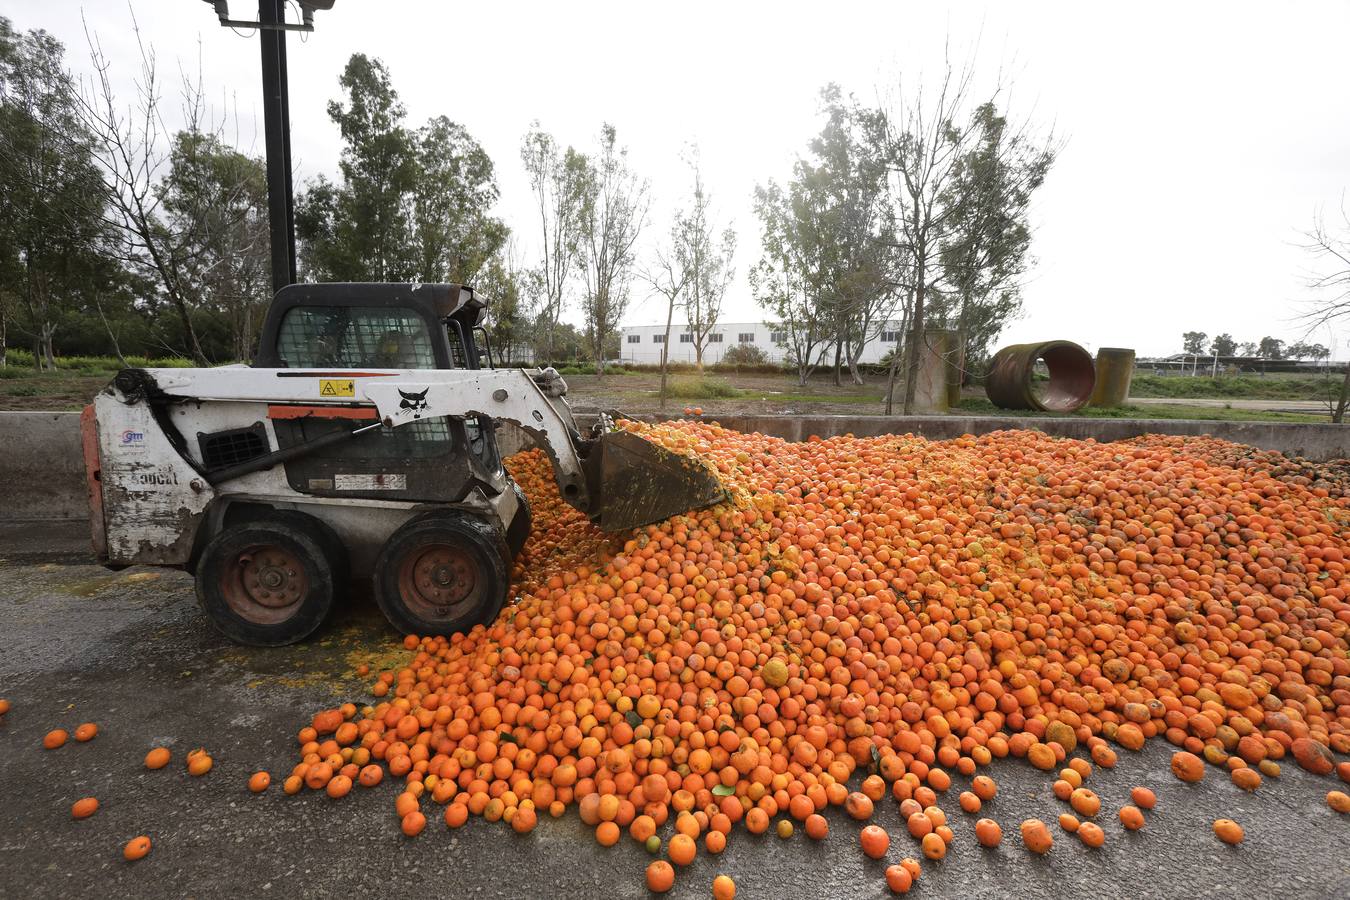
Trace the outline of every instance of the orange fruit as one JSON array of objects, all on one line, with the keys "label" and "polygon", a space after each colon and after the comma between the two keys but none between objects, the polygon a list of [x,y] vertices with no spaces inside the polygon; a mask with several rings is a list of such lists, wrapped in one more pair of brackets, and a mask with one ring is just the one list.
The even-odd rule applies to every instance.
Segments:
[{"label": "orange fruit", "polygon": [[1233,845],[1241,843],[1245,836],[1243,830],[1239,824],[1229,819],[1218,819],[1213,824],[1213,831],[1220,840],[1228,844]]},{"label": "orange fruit", "polygon": [[680,866],[686,866],[692,863],[696,857],[697,847],[693,838],[683,834],[677,834],[671,837],[668,847],[668,856],[671,862]]},{"label": "orange fruit", "polygon": [[975,832],[977,840],[982,846],[990,848],[999,846],[1002,838],[1002,830],[996,821],[988,818],[983,818],[976,821]]},{"label": "orange fruit", "polygon": [[807,818],[805,825],[805,830],[808,837],[814,840],[822,840],[827,837],[829,829],[828,822],[825,817],[818,814],[813,814]]},{"label": "orange fruit", "polygon": [[1044,822],[1038,819],[1030,819],[1022,822],[1020,827],[1023,843],[1026,848],[1037,854],[1045,854],[1050,850],[1053,843],[1053,837]]},{"label": "orange fruit", "polygon": [[1136,787],[1131,790],[1130,795],[1132,801],[1135,805],[1144,810],[1150,810],[1156,807],[1157,800],[1156,796],[1152,790],[1144,787]]},{"label": "orange fruit", "polygon": [[330,779],[325,787],[325,791],[330,798],[337,799],[344,797],[350,792],[353,785],[352,779],[348,775],[337,774]]},{"label": "orange fruit", "polygon": [[780,839],[789,839],[794,832],[794,827],[791,821],[787,819],[782,819],[777,823],[776,832]]},{"label": "orange fruit", "polygon": [[254,793],[260,793],[266,790],[269,786],[271,782],[270,774],[264,771],[259,771],[250,777],[248,784],[249,790]]},{"label": "orange fruit", "polygon": [[98,726],[93,723],[84,723],[77,727],[73,735],[76,741],[81,742],[86,742],[93,739],[98,734]]},{"label": "orange fruit", "polygon": [[1105,838],[1105,834],[1102,828],[1095,823],[1089,821],[1081,824],[1076,832],[1079,838],[1085,846],[1092,848],[1100,847],[1104,844]]},{"label": "orange fruit", "polygon": [[99,806],[99,801],[93,797],[87,797],[79,800],[74,803],[71,810],[73,818],[78,819],[83,819],[93,815],[97,810]]},{"label": "orange fruit", "polygon": [[712,886],[712,891],[714,900],[734,900],[736,893],[736,886],[732,878],[726,875],[719,875],[714,878]]},{"label": "orange fruit", "polygon": [[1131,805],[1126,805],[1121,808],[1119,812],[1119,817],[1122,824],[1127,830],[1139,830],[1144,826],[1145,822],[1142,812],[1136,807]]},{"label": "orange fruit", "polygon": [[675,873],[670,863],[663,860],[655,860],[648,865],[646,871],[646,881],[648,889],[654,893],[666,893],[674,886]]},{"label": "orange fruit", "polygon": [[864,854],[873,859],[880,859],[885,855],[890,845],[890,839],[888,833],[882,828],[876,825],[868,825],[860,831],[860,843]]},{"label": "orange fruit", "polygon": [[1350,813],[1350,795],[1340,791],[1332,790],[1326,796],[1327,804],[1333,810],[1339,813]]},{"label": "orange fruit", "polygon": [[213,765],[213,758],[203,749],[199,748],[190,752],[187,757],[187,770],[190,775],[198,777],[205,775],[210,771]]},{"label": "orange fruit", "polygon": [[909,891],[913,883],[912,877],[907,869],[900,865],[891,865],[885,871],[885,877],[888,888],[894,893],[903,894]]},{"label": "orange fruit", "polygon": [[404,835],[410,838],[418,836],[423,830],[426,824],[426,820],[424,814],[415,810],[404,816],[401,820],[401,830]]},{"label": "orange fruit", "polygon": [[140,860],[148,854],[151,848],[151,840],[146,836],[138,836],[127,843],[124,847],[123,853],[125,860],[132,861]]},{"label": "orange fruit", "polygon": [[68,733],[63,729],[54,729],[45,735],[43,741],[43,747],[46,749],[55,749],[64,745],[68,738]]},{"label": "orange fruit", "polygon": [[931,860],[939,860],[945,857],[947,850],[947,842],[939,833],[933,832],[924,836],[921,841],[921,850],[924,856]]},{"label": "orange fruit", "polygon": [[726,844],[726,835],[722,832],[714,830],[708,832],[705,838],[705,847],[710,854],[719,854],[724,851]]},{"label": "orange fruit", "polygon": [[874,806],[871,798],[860,792],[854,792],[847,795],[845,802],[845,809],[849,816],[857,820],[862,821],[872,818]]},{"label": "orange fruit", "polygon": [[1197,755],[1184,751],[1180,751],[1173,754],[1171,762],[1171,769],[1174,775],[1179,779],[1186,782],[1198,782],[1202,780],[1204,775],[1204,762]]},{"label": "orange fruit", "polygon": [[1081,826],[1081,821],[1070,813],[1061,813],[1058,818],[1058,823],[1063,830],[1070,833],[1076,833]]},{"label": "orange fruit", "polygon": [[154,770],[163,768],[170,762],[171,754],[168,748],[158,747],[149,751],[146,755],[144,761],[146,768]]}]

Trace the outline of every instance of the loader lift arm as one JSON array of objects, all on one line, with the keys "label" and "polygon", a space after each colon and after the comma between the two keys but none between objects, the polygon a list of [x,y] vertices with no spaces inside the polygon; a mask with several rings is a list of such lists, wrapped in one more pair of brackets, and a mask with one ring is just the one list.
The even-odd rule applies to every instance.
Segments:
[{"label": "loader lift arm", "polygon": [[[605,430],[605,419],[593,436],[584,439],[578,432],[564,400],[552,401],[526,370],[339,370],[227,368],[186,370],[164,369],[146,370],[158,396],[166,400],[240,402],[369,408],[373,404],[379,421],[266,455],[231,469],[206,474],[213,485],[289,460],[378,427],[395,428],[429,418],[482,416],[513,423],[527,432],[551,459],[560,496],[606,530],[624,530],[717,502],[726,496],[719,482],[702,466],[625,431]],[[348,381],[350,402],[337,403],[323,393],[325,384],[335,380]]]}]

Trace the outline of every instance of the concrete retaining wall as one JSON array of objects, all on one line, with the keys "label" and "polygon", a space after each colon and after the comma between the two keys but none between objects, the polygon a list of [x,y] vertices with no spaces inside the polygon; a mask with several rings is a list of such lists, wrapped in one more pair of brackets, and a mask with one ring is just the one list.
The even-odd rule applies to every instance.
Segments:
[{"label": "concrete retaining wall", "polygon": [[[1054,436],[1109,441],[1125,439],[1145,434],[1208,435],[1318,461],[1350,458],[1350,427],[1330,424],[1248,423],[1170,420],[932,416],[891,417],[873,416],[709,416],[729,428],[744,432],[756,431],[794,441],[851,434],[859,437],[911,433],[936,440],[1009,429],[1035,429]],[[0,412],[0,521],[42,520],[87,517],[78,413]],[[530,446],[527,434],[508,426],[499,430],[499,445],[504,456]],[[578,425],[589,426],[585,416],[578,416]],[[641,416],[651,422],[663,417]]]},{"label": "concrete retaining wall", "polygon": [[0,521],[37,520],[88,517],[88,507],[79,428],[79,414],[55,412],[0,412]]}]

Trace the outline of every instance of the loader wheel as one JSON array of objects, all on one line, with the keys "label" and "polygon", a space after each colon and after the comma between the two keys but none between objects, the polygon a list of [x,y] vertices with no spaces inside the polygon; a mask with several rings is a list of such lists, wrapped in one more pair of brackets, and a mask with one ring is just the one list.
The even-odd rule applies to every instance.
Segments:
[{"label": "loader wheel", "polygon": [[377,602],[389,621],[401,632],[422,635],[446,635],[471,629],[476,624],[491,622],[504,603],[509,581],[500,534],[486,522],[473,516],[452,513],[428,516],[409,521],[388,539],[375,564],[374,586]]},{"label": "loader wheel", "polygon": [[332,608],[335,592],[334,565],[321,539],[285,520],[254,520],[227,527],[208,542],[199,559],[196,572],[196,592],[200,604],[216,628],[236,642],[256,646],[280,646],[300,641],[318,628]]}]

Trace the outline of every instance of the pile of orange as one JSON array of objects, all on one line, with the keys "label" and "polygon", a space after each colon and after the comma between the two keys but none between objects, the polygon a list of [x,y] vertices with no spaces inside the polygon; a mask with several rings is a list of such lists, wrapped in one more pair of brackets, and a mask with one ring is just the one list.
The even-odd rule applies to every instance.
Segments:
[{"label": "pile of orange", "polygon": [[[1272,457],[1212,439],[1150,438],[1110,445],[1015,431],[939,442],[904,436],[791,443],[687,420],[655,426],[623,425],[671,449],[701,458],[728,487],[730,501],[616,537],[604,536],[558,497],[546,457],[532,450],[509,461],[534,508],[535,529],[514,570],[514,600],[489,627],[451,638],[406,638],[412,662],[374,682],[377,705],[324,712],[303,733],[296,783],[323,790],[334,777],[377,783],[381,766],[406,785],[402,808],[419,817],[436,802],[452,827],[477,814],[527,831],[545,811],[557,817],[574,804],[603,844],[613,844],[622,829],[644,842],[669,821],[681,836],[678,866],[710,830],[726,835],[738,821],[757,833],[781,816],[806,821],[830,803],[866,819],[873,799],[938,793],[997,757],[1018,756],[1060,777],[1076,812],[1100,806],[1064,762],[1078,748],[1102,766],[1158,735],[1191,754],[1177,765],[1193,778],[1200,758],[1238,768],[1289,757],[1324,775],[1350,746],[1350,680],[1347,545],[1350,503],[1338,484]],[[935,836],[924,852],[939,859],[950,831],[927,812],[913,827]],[[876,772],[882,791],[845,786],[861,765]],[[994,790],[976,782],[961,807],[973,812]],[[1051,843],[1043,822],[1023,827],[1038,851]]]}]

